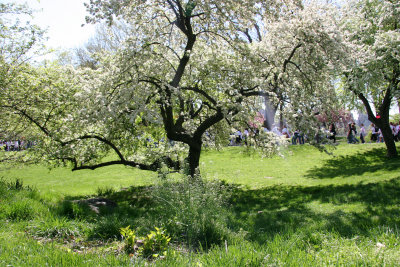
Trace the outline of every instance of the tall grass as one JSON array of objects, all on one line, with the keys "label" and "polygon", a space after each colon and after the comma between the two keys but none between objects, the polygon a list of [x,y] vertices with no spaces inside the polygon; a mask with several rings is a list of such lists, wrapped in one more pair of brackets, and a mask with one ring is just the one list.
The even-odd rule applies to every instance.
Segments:
[{"label": "tall grass", "polygon": [[172,180],[160,180],[156,185],[152,187],[151,193],[154,203],[154,208],[151,212],[158,215],[154,220],[167,230],[175,239],[175,241],[183,241],[188,248],[200,248],[207,249],[214,245],[219,245],[229,238],[230,232],[227,226],[229,213],[231,208],[228,203],[230,196],[229,188],[226,184],[219,181],[203,181],[199,178],[195,179],[184,177],[180,181]]}]

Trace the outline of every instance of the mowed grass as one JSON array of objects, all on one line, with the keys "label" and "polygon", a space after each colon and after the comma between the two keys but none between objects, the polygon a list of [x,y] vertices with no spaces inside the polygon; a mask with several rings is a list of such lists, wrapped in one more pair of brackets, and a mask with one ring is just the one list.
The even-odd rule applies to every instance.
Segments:
[{"label": "mowed grass", "polygon": [[34,166],[24,167],[8,166],[0,170],[0,176],[7,177],[7,179],[21,179],[25,185],[37,188],[38,190],[47,194],[69,196],[90,195],[95,193],[97,189],[105,187],[118,189],[134,185],[139,186],[151,184],[157,176],[155,172],[142,171],[135,168],[120,166],[112,166],[94,170],[71,171],[68,167],[51,169],[43,165],[36,165]]},{"label": "mowed grass", "polygon": [[[332,151],[332,155],[322,153],[317,149],[308,145],[298,146],[291,146],[283,152],[283,157],[264,158],[254,152],[241,147],[227,147],[219,151],[211,150],[202,152],[200,167],[202,175],[208,179],[217,179],[254,188],[259,188],[274,185],[300,185],[305,186],[337,184],[367,183],[391,179],[396,176],[396,172],[391,172],[398,168],[397,160],[390,161],[385,158],[384,144],[373,144],[353,145],[341,144]],[[25,185],[33,186],[42,192],[73,196],[80,195],[90,195],[95,193],[97,188],[110,187],[117,189],[134,185],[139,186],[152,184],[157,177],[156,173],[123,166],[113,166],[92,170],[85,170],[72,172],[69,168],[62,168],[50,169],[45,166],[36,166],[24,167],[0,168],[0,175],[9,179],[22,179]]]},{"label": "mowed grass", "polygon": [[[204,151],[201,160],[201,173],[207,181],[218,179],[226,182],[202,188],[172,183],[157,188],[157,174],[118,166],[109,167],[93,171],[73,172],[64,168],[57,168],[50,171],[43,166],[36,166],[13,169],[4,169],[0,175],[11,181],[16,178],[22,179],[24,184],[35,187],[40,192],[30,191],[0,190],[0,265],[27,266],[59,265],[70,266],[124,266],[128,265],[187,266],[399,266],[400,259],[400,159],[386,159],[384,146],[380,144],[349,145],[340,143],[330,156],[310,146],[291,146],[283,152],[284,157],[265,158],[242,147],[228,147],[220,151]],[[145,234],[155,226],[164,226],[171,235],[173,242],[165,260],[148,260],[128,256],[121,250],[122,244],[118,230],[130,224],[140,234]],[[119,204],[115,210],[94,214],[77,206],[71,206],[67,199],[80,199],[97,193],[101,187],[115,189],[105,196]],[[228,196],[227,203],[221,201],[219,194],[226,191]],[[47,202],[49,194],[57,201]]]},{"label": "mowed grass", "polygon": [[399,165],[397,160],[386,160],[385,153],[384,144],[369,144],[355,145],[341,144],[332,151],[330,151],[331,155],[326,153],[321,153],[318,149],[308,145],[298,146],[290,146],[287,150],[283,151],[283,157],[277,156],[273,158],[262,158],[257,154],[235,147],[229,147],[219,152],[213,151],[205,152],[202,157],[201,170],[208,178],[225,180],[232,183],[246,185],[254,189],[274,185],[294,185],[308,186],[337,184],[350,184],[376,182],[390,179],[400,176],[400,172],[397,173]]}]

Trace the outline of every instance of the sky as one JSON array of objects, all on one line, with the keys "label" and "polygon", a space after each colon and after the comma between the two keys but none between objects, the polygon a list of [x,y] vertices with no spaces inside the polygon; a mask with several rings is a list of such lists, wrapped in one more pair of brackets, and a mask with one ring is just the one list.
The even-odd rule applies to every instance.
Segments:
[{"label": "sky", "polygon": [[47,29],[47,34],[48,40],[46,44],[49,48],[62,49],[61,50],[75,48],[84,45],[93,34],[94,36],[95,29],[95,25],[86,25],[82,27],[80,26],[85,23],[85,16],[88,14],[83,4],[90,0],[9,0],[1,0],[1,2],[8,3],[14,2],[15,3],[22,4],[26,3],[29,7],[35,10],[33,23],[38,25],[43,29]]}]

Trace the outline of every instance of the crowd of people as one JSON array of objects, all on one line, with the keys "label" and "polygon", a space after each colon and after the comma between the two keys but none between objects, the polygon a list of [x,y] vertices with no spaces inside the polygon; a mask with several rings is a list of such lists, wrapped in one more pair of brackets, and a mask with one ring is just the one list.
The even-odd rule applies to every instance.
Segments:
[{"label": "crowd of people", "polygon": [[[285,124],[282,128],[274,127],[270,130],[266,129],[268,128],[264,128],[262,129],[266,132],[272,132],[279,136],[283,136],[287,138],[291,139],[292,144],[304,144],[307,137],[299,130],[295,130],[292,134],[289,130]],[[248,145],[248,140],[251,134],[252,135],[257,135],[258,133],[258,128],[254,131],[248,128],[245,128],[243,132],[240,130],[238,130],[230,135],[230,144],[228,145],[234,146],[243,144]]]},{"label": "crowd of people", "polygon": [[4,150],[5,151],[19,151],[31,148],[34,144],[35,143],[31,141],[19,140],[11,140],[13,141],[0,140],[0,151]]},{"label": "crowd of people", "polygon": [[[371,127],[371,139],[370,137],[371,142],[384,142],[384,138],[381,129],[379,129],[376,125],[372,124],[371,123],[370,129]],[[356,138],[357,132],[356,127],[354,123],[350,123],[349,126],[347,136],[348,143],[359,143],[360,141]],[[396,142],[400,141],[400,121],[399,123],[395,123],[391,122],[390,125],[394,141]],[[363,124],[361,124],[360,127],[360,137],[361,143],[365,143],[365,138],[367,135],[365,128]]]},{"label": "crowd of people", "polygon": [[[347,128],[345,128],[345,133],[349,144],[365,143],[368,135],[367,127],[363,124],[360,124],[358,131],[356,124],[353,122],[349,123]],[[285,124],[282,128],[274,127],[270,130],[279,136],[283,136],[291,140],[291,144],[295,145],[298,144],[304,144],[308,137],[299,130],[297,129],[291,132]],[[248,138],[252,133],[247,127],[243,132],[239,130],[231,134],[230,145],[241,145],[243,142],[246,146],[248,143]],[[317,141],[326,138],[333,141],[336,144],[338,132],[334,123],[329,125],[328,130],[324,131],[324,136],[317,135],[315,138]],[[371,124],[370,127],[371,133],[370,138],[370,142],[384,142],[382,132],[380,129],[373,124]],[[396,142],[400,141],[400,123],[395,123],[391,122],[390,127],[392,131],[393,137]],[[264,131],[268,131],[265,127]]]}]

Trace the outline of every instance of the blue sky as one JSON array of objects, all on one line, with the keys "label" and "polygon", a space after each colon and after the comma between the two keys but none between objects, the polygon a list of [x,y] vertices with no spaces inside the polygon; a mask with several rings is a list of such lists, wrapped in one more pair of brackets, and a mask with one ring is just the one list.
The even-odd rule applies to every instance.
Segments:
[{"label": "blue sky", "polygon": [[2,2],[7,3],[14,2],[20,4],[26,3],[30,7],[35,10],[33,22],[38,25],[43,29],[47,29],[48,42],[45,44],[49,47],[53,48],[68,49],[82,46],[95,32],[95,25],[86,25],[83,27],[80,26],[85,23],[85,17],[87,13],[83,3],[90,0],[10,0],[2,0]]}]

